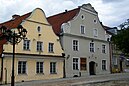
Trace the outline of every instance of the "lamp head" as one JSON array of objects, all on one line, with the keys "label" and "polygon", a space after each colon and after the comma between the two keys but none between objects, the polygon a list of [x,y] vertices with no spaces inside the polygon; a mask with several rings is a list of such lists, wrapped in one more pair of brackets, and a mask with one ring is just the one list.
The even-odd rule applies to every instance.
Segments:
[{"label": "lamp head", "polygon": [[0,29],[3,35],[4,34],[6,33],[6,29],[8,29],[4,26],[3,25]]},{"label": "lamp head", "polygon": [[17,28],[20,35],[21,35],[23,27],[21,26],[23,25],[19,25]]},{"label": "lamp head", "polygon": [[23,37],[26,37],[27,31],[26,29],[23,29],[22,32]]}]

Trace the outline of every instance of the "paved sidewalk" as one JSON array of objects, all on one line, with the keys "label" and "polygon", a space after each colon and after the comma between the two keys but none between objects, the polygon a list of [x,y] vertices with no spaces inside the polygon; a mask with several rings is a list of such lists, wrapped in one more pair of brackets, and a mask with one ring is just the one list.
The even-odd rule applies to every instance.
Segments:
[{"label": "paved sidewalk", "polygon": [[[116,73],[118,74],[114,74],[100,75],[96,75],[84,77],[69,78],[58,79],[46,80],[31,81],[18,83],[14,84],[17,86],[77,86],[78,85],[90,83],[101,82],[115,80],[129,80],[129,73]],[[1,85],[4,86],[10,86],[10,84],[6,85]]]}]

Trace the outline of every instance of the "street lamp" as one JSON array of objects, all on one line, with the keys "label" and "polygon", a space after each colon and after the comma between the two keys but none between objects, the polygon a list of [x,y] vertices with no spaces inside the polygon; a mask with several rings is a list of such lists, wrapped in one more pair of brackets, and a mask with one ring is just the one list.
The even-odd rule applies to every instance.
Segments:
[{"label": "street lamp", "polygon": [[11,82],[11,86],[14,86],[15,81],[14,72],[14,67],[15,53],[15,44],[17,44],[23,39],[25,39],[27,32],[28,31],[21,26],[23,25],[19,25],[16,29],[8,29],[4,26],[3,26],[0,28],[1,32],[0,39],[5,39],[13,45],[13,52],[12,65],[12,71]]}]

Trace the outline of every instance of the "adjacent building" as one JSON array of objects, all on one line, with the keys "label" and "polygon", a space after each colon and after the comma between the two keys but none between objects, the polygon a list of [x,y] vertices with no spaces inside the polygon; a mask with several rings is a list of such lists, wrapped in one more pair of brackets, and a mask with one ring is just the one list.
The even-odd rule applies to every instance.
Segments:
[{"label": "adjacent building", "polygon": [[[128,56],[124,55],[121,50],[119,50],[117,46],[115,46],[117,45],[113,43],[111,39],[110,42],[110,49],[111,63],[111,71],[112,73],[125,72],[129,72],[129,60]],[[104,26],[104,27],[108,34],[109,32],[110,36],[111,37],[115,35],[118,35],[116,34],[120,31],[116,28],[118,27],[112,27]]]},{"label": "adjacent building", "polygon": [[65,73],[66,77],[70,77],[85,76],[90,75],[109,74],[110,72],[110,61],[109,42],[109,38],[110,38],[108,34],[100,22],[98,17],[98,13],[95,11],[94,7],[91,6],[91,4],[82,4],[84,5],[80,6],[79,7],[69,11],[65,10],[65,12],[54,15],[47,18],[49,23],[51,24],[56,35],[60,37],[60,41],[65,54]]},{"label": "adjacent building", "polygon": [[[18,25],[22,25],[27,31],[27,38],[23,40],[18,44],[15,45],[15,82],[20,82],[34,80],[54,79],[57,78],[63,78],[64,59],[63,54],[64,56],[63,51],[60,44],[59,37],[54,34],[52,27],[48,22],[46,18],[45,14],[42,9],[38,8],[37,8],[34,10],[33,11],[21,16],[19,15],[13,15],[13,18],[10,20],[6,22],[0,24],[0,28],[1,26],[5,26],[10,29],[14,30],[16,29]],[[0,48],[2,48],[2,47],[3,44],[3,49],[2,49],[1,50],[1,54],[4,54],[3,61],[0,58],[0,64],[4,63],[2,64],[4,65],[0,65],[1,71],[1,82],[4,83],[10,83],[11,81],[11,77],[12,59],[12,49],[13,51],[12,45],[4,40],[1,40],[0,44],[1,43],[2,43]],[[2,50],[3,50],[4,50],[3,53]]]}]

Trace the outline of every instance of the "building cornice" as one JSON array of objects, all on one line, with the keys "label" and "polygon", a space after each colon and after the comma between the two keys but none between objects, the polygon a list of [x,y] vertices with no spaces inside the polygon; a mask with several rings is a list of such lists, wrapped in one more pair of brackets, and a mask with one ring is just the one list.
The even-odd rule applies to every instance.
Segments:
[{"label": "building cornice", "polygon": [[98,15],[97,12],[92,11],[88,9],[81,8],[81,10],[82,10],[91,14],[97,16]]},{"label": "building cornice", "polygon": [[80,36],[75,34],[70,34],[72,33],[68,34],[70,33],[64,33],[59,36],[65,36],[76,37],[86,39],[90,40],[99,41],[107,43],[109,43],[109,42],[105,40],[92,38],[84,36]]},{"label": "building cornice", "polygon": [[[60,55],[45,55],[31,54],[19,53],[15,53],[15,57],[18,58],[26,58],[39,59],[62,59],[63,61],[64,57]],[[4,52],[4,57],[12,57],[12,53],[6,52]]]}]

